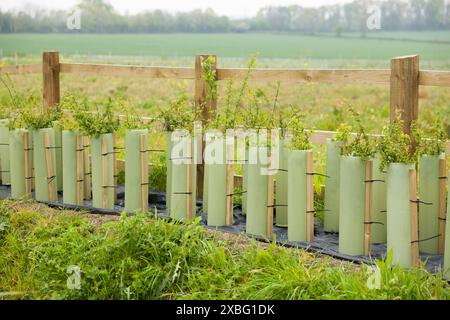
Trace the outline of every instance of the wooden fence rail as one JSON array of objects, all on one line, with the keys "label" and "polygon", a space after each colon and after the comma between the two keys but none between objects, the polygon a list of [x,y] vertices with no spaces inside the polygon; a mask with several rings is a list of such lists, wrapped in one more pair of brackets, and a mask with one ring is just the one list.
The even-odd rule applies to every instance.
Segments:
[{"label": "wooden fence rail", "polygon": [[[349,84],[353,83],[374,84],[390,84],[391,69],[280,69],[253,69],[249,79],[260,81],[274,81],[315,82]],[[103,76],[144,77],[152,79],[180,79],[195,80],[195,69],[187,67],[156,67],[125,65],[90,64],[72,63],[60,63],[60,72],[71,74],[94,74],[98,76]],[[450,87],[450,71],[419,70],[419,85],[430,86]],[[25,65],[16,65],[0,67],[0,74],[18,75],[23,74],[38,74],[42,73],[42,64],[27,64]],[[217,78],[219,81],[226,80],[238,80],[244,78],[248,69],[238,68],[217,68]]]}]

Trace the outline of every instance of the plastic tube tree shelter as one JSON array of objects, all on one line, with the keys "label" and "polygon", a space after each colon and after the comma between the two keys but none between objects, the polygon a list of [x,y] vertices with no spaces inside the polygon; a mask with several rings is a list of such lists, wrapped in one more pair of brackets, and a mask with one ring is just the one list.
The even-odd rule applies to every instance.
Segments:
[{"label": "plastic tube tree shelter", "polygon": [[314,201],[313,197],[314,193],[313,178],[313,155],[311,150],[290,150],[288,153],[288,177],[288,194],[287,198],[288,204],[287,208],[288,214],[288,241],[312,242],[314,237]]},{"label": "plastic tube tree shelter", "polygon": [[[269,149],[267,141],[267,135],[264,133],[259,133],[257,138],[256,130],[249,130],[249,153],[248,176],[247,203],[247,209],[246,232],[253,235],[269,238],[272,236],[273,228],[273,216],[274,200],[273,196],[274,188],[274,175],[278,167],[278,160],[275,155],[277,151]],[[271,136],[272,144],[275,136]],[[272,130],[272,134],[278,131]],[[276,137],[278,140],[278,135]]]},{"label": "plastic tube tree shelter", "polygon": [[[444,255],[444,260],[443,275],[445,279],[450,280],[450,219],[445,219],[446,227],[445,234]],[[448,218],[450,217],[450,173],[448,173],[446,177],[447,177],[448,191],[447,190],[448,195],[447,199],[446,216]]]},{"label": "plastic tube tree shelter", "polygon": [[370,219],[373,223],[369,225],[371,237],[370,242],[378,244],[386,243],[387,238],[386,233],[386,173],[381,171],[380,168],[381,159],[379,155],[376,155],[373,160],[372,171],[372,175],[371,192],[372,196],[371,201],[371,219]]},{"label": "plastic tube tree shelter", "polygon": [[84,139],[79,131],[64,130],[62,133],[62,161],[64,165],[62,172],[64,176],[63,185],[63,201],[65,204],[82,205],[84,197],[84,181],[85,177],[84,164]]},{"label": "plastic tube tree shelter", "polygon": [[89,137],[85,136],[83,138],[83,157],[84,179],[84,197],[86,200],[90,200],[92,196],[91,191],[91,174],[92,176],[91,170],[89,152],[89,148],[90,146],[89,141],[90,141]]},{"label": "plastic tube tree shelter", "polygon": [[372,197],[371,193],[372,185],[372,166],[373,164],[371,160],[365,161],[362,158],[353,156],[341,156],[340,163],[340,202],[339,233],[339,252],[350,255],[369,255],[370,251],[371,229],[371,203]]},{"label": "plastic tube tree shelter", "polygon": [[420,242],[419,246],[421,252],[432,254],[439,254],[439,206],[440,170],[440,159],[445,158],[445,154],[443,155],[422,155],[419,160],[419,200],[419,234],[421,239],[427,239]]},{"label": "plastic tube tree shelter", "polygon": [[2,119],[0,122],[0,164],[1,172],[0,177],[2,185],[10,185],[10,163],[9,140],[10,136],[9,125],[9,119]]},{"label": "plastic tube tree shelter", "polygon": [[53,202],[57,200],[57,188],[56,165],[55,138],[55,132],[53,128],[46,128],[46,129],[33,130],[33,141],[35,181],[35,197],[37,201],[49,201]]},{"label": "plastic tube tree shelter", "polygon": [[339,146],[339,142],[328,138],[326,145],[326,178],[325,189],[324,206],[325,210],[324,219],[324,231],[329,232],[339,232],[339,201],[340,179],[340,155],[341,151]]},{"label": "plastic tube tree shelter", "polygon": [[197,180],[198,174],[197,170],[198,170],[197,166],[200,164],[203,164],[203,125],[201,121],[195,121],[194,124],[192,145],[191,150],[192,150],[191,171],[190,169],[191,175],[192,201],[192,215],[194,216],[197,212],[197,199],[198,193]]},{"label": "plastic tube tree shelter", "polygon": [[28,130],[24,129],[16,129],[10,133],[9,146],[11,164],[10,168],[11,172],[11,197],[14,199],[19,199],[25,197],[29,197],[31,194],[31,189],[32,169],[30,153],[31,151],[30,135]]},{"label": "plastic tube tree shelter", "polygon": [[248,170],[249,148],[247,142],[247,138],[245,141],[245,158],[244,160],[245,162],[242,166],[243,175],[242,180],[242,187],[243,191],[242,198],[242,212],[245,216],[246,215],[247,209],[247,200],[248,180]]},{"label": "plastic tube tree shelter", "polygon": [[114,153],[113,136],[112,132],[91,137],[92,159],[92,184],[93,206],[97,208],[108,209],[114,209],[114,195],[116,191],[116,187],[114,184],[114,163],[113,151]]},{"label": "plastic tube tree shelter", "polygon": [[125,212],[148,211],[148,130],[127,130],[126,135],[125,153],[126,157],[125,168]]},{"label": "plastic tube tree shelter", "polygon": [[53,126],[55,133],[55,165],[56,171],[57,191],[63,191],[63,165],[62,144],[62,128],[61,124],[57,121],[55,121],[54,123],[53,121]]},{"label": "plastic tube tree shelter", "polygon": [[448,232],[446,230],[446,217],[448,217],[447,208],[447,202],[450,202],[450,197],[446,198],[447,192],[447,182],[448,178],[447,171],[447,166],[446,157],[440,159],[439,170],[439,235],[440,233],[439,240],[439,253],[444,255],[445,243]]},{"label": "plastic tube tree shelter", "polygon": [[288,209],[287,205],[288,201],[288,162],[289,152],[287,144],[287,139],[283,138],[280,142],[279,151],[279,169],[276,178],[276,225],[280,227],[288,227]]},{"label": "plastic tube tree shelter", "polygon": [[416,186],[416,172],[413,164],[395,163],[389,163],[387,169],[387,250],[392,252],[394,263],[404,267],[410,267],[418,264],[419,258],[418,229],[417,203]]},{"label": "plastic tube tree shelter", "polygon": [[202,205],[203,205],[202,209],[204,213],[207,213],[208,212],[208,208],[209,188],[209,167],[205,162],[204,166],[203,187],[203,201]]},{"label": "plastic tube tree shelter", "polygon": [[170,132],[172,131],[166,132],[166,142],[167,146],[166,159],[166,191],[166,206],[167,212],[170,212],[170,208],[172,189],[172,163],[171,159],[172,147],[172,132]]},{"label": "plastic tube tree shelter", "polygon": [[[236,126],[234,132],[236,145],[235,150],[236,148],[236,156],[234,162],[236,164],[241,165],[242,169],[242,176],[241,193],[240,191],[241,197],[241,203],[242,214],[246,214],[247,196],[247,169],[248,155],[247,136],[243,126]],[[234,185],[234,176],[233,178],[233,187]]]},{"label": "plastic tube tree shelter", "polygon": [[170,209],[170,215],[173,219],[180,220],[189,220],[193,218],[193,183],[194,185],[192,171],[196,167],[192,165],[192,138],[187,130],[177,130],[172,133],[172,151],[170,155],[170,159],[172,168],[171,175],[171,191],[169,207]]},{"label": "plastic tube tree shelter", "polygon": [[[234,154],[234,149],[228,148],[227,137],[223,136],[222,132],[214,130],[206,133],[205,140],[205,168],[208,172],[207,179],[207,222],[209,226],[223,226],[232,224],[232,215],[230,220],[229,214],[230,200],[232,209],[233,194],[233,190],[229,191],[233,184],[229,182],[229,175],[234,173],[232,166],[233,162],[229,161]],[[234,147],[232,139],[231,142],[232,147]]]}]

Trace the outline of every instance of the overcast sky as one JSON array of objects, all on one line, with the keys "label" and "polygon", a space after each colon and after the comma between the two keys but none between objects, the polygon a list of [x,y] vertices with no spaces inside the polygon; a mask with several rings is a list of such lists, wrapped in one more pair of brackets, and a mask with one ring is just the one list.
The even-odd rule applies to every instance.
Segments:
[{"label": "overcast sky", "polygon": [[[271,5],[289,5],[294,4],[311,7],[315,7],[323,5],[339,3],[351,2],[351,0],[108,0],[118,11],[125,13],[134,13],[146,10],[160,9],[172,12],[181,11],[189,11],[198,8],[211,8],[217,13],[234,17],[246,17],[255,15],[259,8]],[[52,8],[65,9],[70,8],[76,4],[79,0],[0,0],[0,9],[14,9],[26,7],[29,8],[34,5],[47,8]]]}]

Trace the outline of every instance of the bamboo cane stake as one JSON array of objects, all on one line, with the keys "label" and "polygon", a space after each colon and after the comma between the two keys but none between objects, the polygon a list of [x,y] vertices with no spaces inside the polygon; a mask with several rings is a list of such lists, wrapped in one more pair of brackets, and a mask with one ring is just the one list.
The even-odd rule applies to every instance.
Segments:
[{"label": "bamboo cane stake", "polygon": [[76,189],[77,187],[76,193],[77,205],[82,205],[83,203],[83,187],[84,177],[83,162],[84,160],[83,155],[84,151],[83,144],[83,137],[77,135],[76,140],[76,180],[77,178],[76,185]]},{"label": "bamboo cane stake", "polygon": [[447,173],[447,166],[445,157],[439,160],[439,236],[439,240],[438,245],[440,254],[444,254],[445,246],[445,239],[446,217],[446,195]]},{"label": "bamboo cane stake", "polygon": [[311,243],[314,239],[314,196],[313,173],[313,155],[311,150],[308,150],[306,154],[306,158],[307,192],[307,207],[306,205],[307,213],[307,241]]},{"label": "bamboo cane stake", "polygon": [[91,198],[91,175],[90,171],[89,152],[89,139],[87,136],[83,137],[83,146],[84,150],[83,154],[84,158],[84,195],[85,199],[90,200]]},{"label": "bamboo cane stake", "polygon": [[372,216],[371,212],[372,204],[372,181],[373,173],[373,164],[372,160],[366,161],[365,174],[365,210],[364,223],[365,221],[364,230],[364,253],[366,256],[370,255],[371,247],[371,222]]},{"label": "bamboo cane stake", "polygon": [[118,169],[117,161],[116,144],[116,133],[112,133],[113,149],[113,174],[114,180],[113,178],[114,184],[114,203],[118,202],[117,201],[117,191],[116,193],[117,187]]},{"label": "bamboo cane stake", "polygon": [[47,171],[48,193],[48,198],[50,202],[55,202],[57,201],[56,190],[56,183],[55,174],[53,171],[53,163],[51,147],[49,132],[44,132],[43,134],[45,153]]},{"label": "bamboo cane stake", "polygon": [[29,132],[27,131],[23,133],[24,158],[24,164],[25,186],[25,193],[27,198],[29,198],[31,194],[32,190],[31,172],[30,149],[29,136]]},{"label": "bamboo cane stake", "polygon": [[34,166],[33,161],[30,161],[31,170],[30,168],[31,174],[30,178],[31,184],[31,190],[34,191],[35,191],[35,170]]},{"label": "bamboo cane stake", "polygon": [[411,262],[412,266],[419,266],[419,248],[418,219],[417,196],[417,174],[415,169],[411,169],[409,172],[409,180],[410,202],[411,228]]},{"label": "bamboo cane stake", "polygon": [[148,154],[147,147],[144,134],[140,134],[140,151],[141,159],[140,157],[141,185],[141,205],[142,211],[148,211]]},{"label": "bamboo cane stake", "polygon": [[102,208],[108,208],[109,185],[108,172],[108,159],[107,144],[106,137],[102,137],[101,140],[102,163],[102,189],[103,187],[102,194]]}]

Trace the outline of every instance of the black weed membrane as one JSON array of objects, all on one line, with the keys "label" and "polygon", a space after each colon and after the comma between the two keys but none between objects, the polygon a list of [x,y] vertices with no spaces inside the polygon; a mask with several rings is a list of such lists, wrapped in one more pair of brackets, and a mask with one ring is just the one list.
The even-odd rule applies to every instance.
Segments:
[{"label": "black weed membrane", "polygon": [[[316,222],[314,228],[314,238],[313,242],[292,242],[288,241],[288,236],[287,229],[273,225],[273,234],[277,244],[287,247],[295,247],[330,256],[339,259],[359,263],[375,264],[375,260],[385,258],[387,251],[386,244],[371,244],[371,256],[353,256],[339,253],[339,237],[338,233],[325,232],[322,225]],[[101,209],[92,207],[92,201],[88,200],[84,200],[84,206],[69,205],[62,203],[62,195],[58,194],[58,202],[51,202],[39,201],[42,203],[54,208],[58,208],[79,211],[86,211],[93,214],[114,215],[119,215],[124,212],[124,186],[117,186],[117,201],[114,210]],[[198,199],[196,217],[201,216],[202,218],[200,225],[207,229],[220,231],[238,235],[246,233],[246,217],[242,212],[240,207],[234,208],[233,216],[234,220],[233,225],[220,227],[215,227],[207,226],[207,215],[202,212],[202,202]],[[148,198],[150,212],[157,212],[159,217],[170,220],[171,219],[166,209],[166,196],[164,192],[157,192],[151,191]],[[438,272],[442,269],[443,263],[443,255],[435,254],[425,254],[421,253],[420,258],[425,264],[425,269],[432,273]],[[10,198],[10,186],[0,185],[0,199]],[[245,234],[249,237],[263,242],[271,242],[271,239]],[[276,208],[273,213],[276,215]]]}]

